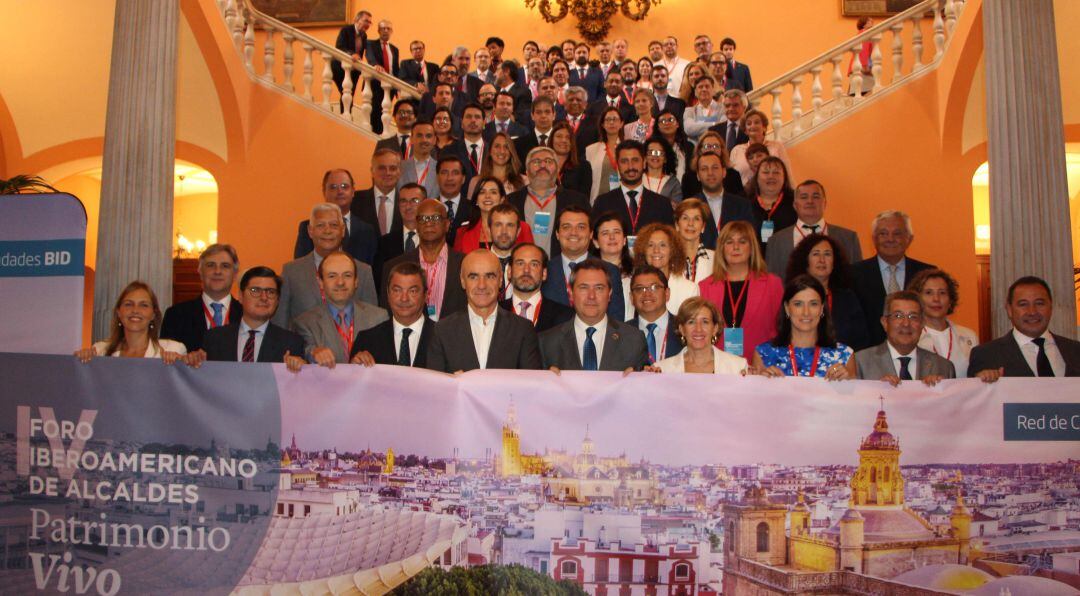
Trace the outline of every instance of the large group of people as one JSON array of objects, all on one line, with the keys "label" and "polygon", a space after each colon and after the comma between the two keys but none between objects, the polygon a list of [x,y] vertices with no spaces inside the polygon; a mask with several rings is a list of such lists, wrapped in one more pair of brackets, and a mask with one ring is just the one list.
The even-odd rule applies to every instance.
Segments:
[{"label": "large group of people", "polygon": [[[785,146],[767,135],[770,118],[749,106],[750,69],[734,59],[735,41],[726,37],[716,52],[706,34],[694,38],[694,59],[681,58],[675,37],[648,43],[648,54],[635,62],[625,39],[591,46],[570,40],[547,47],[527,41],[519,62],[504,55],[505,44],[495,36],[476,52],[458,46],[440,66],[426,61],[423,41],[410,43],[411,59],[399,61],[389,21],[378,23],[379,39],[367,40],[371,14],[362,10],[338,37],[338,47],[418,87],[424,97],[394,100],[391,116],[397,130],[377,143],[371,159],[371,188],[357,190],[351,171],[330,168],[322,178],[321,197],[298,227],[293,258],[280,269],[252,266],[241,275],[238,299],[230,295],[241,261],[230,244],[212,244],[198,258],[203,295],[161,312],[151,287],[133,281],[117,300],[111,337],[75,354],[84,361],[96,356],[154,357],[198,367],[203,361],[284,362],[288,367],[390,364],[454,373],[477,369],[598,370],[872,379],[894,384],[971,376],[990,383],[1003,376],[1080,376],[1080,343],[1048,332],[1053,302],[1048,284],[1035,276],[1019,278],[1007,289],[1010,334],[980,346],[975,332],[949,320],[961,293],[953,275],[908,255],[915,234],[911,218],[901,210],[884,210],[868,225],[875,254],[863,259],[859,234],[828,221],[825,183],[811,178],[796,180]],[[333,72],[339,86],[345,78],[340,64]]]}]

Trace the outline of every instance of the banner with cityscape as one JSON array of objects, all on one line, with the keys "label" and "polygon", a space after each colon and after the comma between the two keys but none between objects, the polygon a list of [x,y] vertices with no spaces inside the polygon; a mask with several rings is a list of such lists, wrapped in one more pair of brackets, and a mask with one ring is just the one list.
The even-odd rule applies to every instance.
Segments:
[{"label": "banner with cityscape", "polygon": [[196,370],[151,360],[99,359],[84,365],[69,357],[0,353],[0,593],[157,594],[461,593],[465,591],[582,594],[773,594],[822,593],[1077,594],[1080,553],[1080,382],[1065,380],[947,381],[936,386],[751,377],[527,371],[476,371],[458,376],[394,367],[306,367],[297,375],[278,365],[207,364]]}]

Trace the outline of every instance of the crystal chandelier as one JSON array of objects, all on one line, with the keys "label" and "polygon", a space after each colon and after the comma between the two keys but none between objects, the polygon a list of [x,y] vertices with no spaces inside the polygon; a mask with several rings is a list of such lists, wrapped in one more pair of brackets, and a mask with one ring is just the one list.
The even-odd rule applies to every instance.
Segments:
[{"label": "crystal chandelier", "polygon": [[594,44],[605,39],[611,28],[610,19],[619,11],[626,17],[635,21],[643,20],[652,6],[660,4],[660,0],[525,0],[525,6],[530,9],[538,6],[541,15],[546,22],[553,23],[559,21],[571,14],[578,18],[577,28],[584,40]]}]

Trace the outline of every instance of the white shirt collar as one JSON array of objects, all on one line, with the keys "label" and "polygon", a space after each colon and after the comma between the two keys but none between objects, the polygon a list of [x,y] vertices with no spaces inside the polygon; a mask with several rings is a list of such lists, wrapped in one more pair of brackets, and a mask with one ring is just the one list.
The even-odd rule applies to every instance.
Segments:
[{"label": "white shirt collar", "polygon": [[403,329],[406,328],[411,329],[417,337],[422,331],[425,317],[421,316],[410,325],[405,325],[401,323],[395,318],[393,318],[393,330],[396,335],[400,335]]},{"label": "white shirt collar", "polygon": [[[917,346],[907,355],[900,354],[896,348],[887,340],[886,342],[892,359],[895,360],[903,356],[912,358],[910,366],[914,366],[918,349]],[[909,369],[914,377],[914,368],[909,368]]]},{"label": "white shirt collar", "polygon": [[203,292],[201,295],[202,300],[207,309],[212,313],[213,310],[211,305],[215,302],[222,304],[224,308],[223,311],[223,316],[227,316],[231,303],[232,298],[231,294],[228,294],[220,300],[214,301],[207,293]]},{"label": "white shirt collar", "polygon": [[[1033,340],[1038,338],[1032,338],[1021,332],[1014,327],[1012,330],[1013,337],[1017,344],[1022,348],[1027,344],[1033,343]],[[1044,350],[1046,345],[1056,345],[1053,337],[1048,328],[1040,337],[1045,339]]]},{"label": "white shirt collar", "polygon": [[470,324],[475,325],[481,325],[486,326],[494,323],[498,310],[497,308],[492,310],[491,314],[485,319],[475,312],[472,306],[468,304],[467,308]]},{"label": "white shirt collar", "polygon": [[[608,323],[608,319],[606,314],[603,319],[594,325],[590,325],[597,330],[593,337],[595,342],[598,338],[597,336],[606,336],[606,331]],[[590,326],[583,321],[579,316],[575,315],[574,320],[574,325],[575,329],[580,335],[585,336],[587,330]]]},{"label": "white shirt collar", "polygon": [[629,187],[624,183],[620,182],[620,187],[625,197],[627,192],[632,190],[637,192],[636,198],[642,197],[643,193],[643,182],[639,181],[638,185],[634,187]]},{"label": "white shirt collar", "polygon": [[249,331],[254,330],[260,335],[265,333],[270,323],[269,319],[261,325],[257,327],[253,328],[249,326],[245,320],[241,319],[240,328],[240,336],[242,337],[248,333]]},{"label": "white shirt collar", "polygon": [[800,219],[796,221],[796,225],[801,227],[804,226],[816,226],[819,232],[824,229],[825,223],[824,217],[815,222],[805,222]]},{"label": "white shirt collar", "polygon": [[541,300],[541,293],[538,288],[530,297],[523,300],[515,294],[510,295],[515,314],[520,311],[519,305],[524,301],[530,304],[530,308],[527,313],[530,316],[534,315],[536,309]]}]

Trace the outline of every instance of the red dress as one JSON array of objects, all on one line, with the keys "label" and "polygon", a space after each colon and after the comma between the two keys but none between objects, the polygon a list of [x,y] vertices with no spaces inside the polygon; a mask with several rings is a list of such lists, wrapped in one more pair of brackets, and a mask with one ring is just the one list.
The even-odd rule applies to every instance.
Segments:
[{"label": "red dress", "polygon": [[[482,225],[478,223],[477,225],[459,230],[455,238],[453,249],[463,254],[467,254],[472,251],[481,248],[489,248],[486,246],[481,246]],[[533,243],[533,236],[529,227],[525,222],[520,222],[519,231],[515,244],[524,242]]]}]

